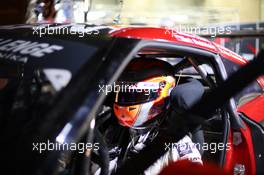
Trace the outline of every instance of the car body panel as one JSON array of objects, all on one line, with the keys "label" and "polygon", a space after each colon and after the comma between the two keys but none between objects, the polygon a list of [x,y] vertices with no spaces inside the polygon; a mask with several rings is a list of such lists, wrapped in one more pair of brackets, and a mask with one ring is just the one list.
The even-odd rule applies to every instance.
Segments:
[{"label": "car body panel", "polygon": [[235,166],[239,164],[245,166],[245,174],[249,174],[250,175],[256,174],[256,165],[253,145],[250,128],[244,123],[245,127],[245,129],[240,129],[240,131],[236,131],[232,129],[231,128],[229,134],[228,139],[228,143],[230,143],[230,147],[231,148],[226,151],[226,157],[225,161],[224,168],[227,172],[233,173],[234,171]]},{"label": "car body panel", "polygon": [[[55,30],[60,31],[66,30],[71,31],[77,30],[78,29],[71,27],[75,25],[12,25],[10,26],[0,26],[0,61],[18,64],[34,68],[41,68],[64,69],[71,72],[72,75],[79,71],[83,64],[90,61],[88,60],[101,49],[111,44],[111,38],[107,34],[110,28],[106,27],[97,28],[89,27],[85,28],[86,25],[82,25],[83,28],[79,29],[84,31],[89,30],[90,33],[93,28],[96,34],[84,34],[84,36],[91,36],[85,38],[79,35],[78,33],[70,35],[65,34],[47,34],[40,36],[35,32],[37,31],[48,32],[44,31],[49,29],[54,33]],[[99,60],[97,64],[101,64]]]},{"label": "car body panel", "polygon": [[259,123],[262,122],[264,122],[264,94],[263,94],[259,96],[250,101],[242,106],[238,108],[238,112],[244,113],[247,116],[253,120]]}]

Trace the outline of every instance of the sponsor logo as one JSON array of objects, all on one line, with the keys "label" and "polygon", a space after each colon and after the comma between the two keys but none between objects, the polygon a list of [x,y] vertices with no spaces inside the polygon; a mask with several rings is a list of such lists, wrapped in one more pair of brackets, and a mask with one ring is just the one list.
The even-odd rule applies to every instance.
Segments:
[{"label": "sponsor logo", "polygon": [[176,148],[178,152],[180,157],[184,157],[182,156],[192,153],[192,151],[191,147],[189,143],[181,143],[179,144],[178,144]]},{"label": "sponsor logo", "polygon": [[63,49],[63,46],[48,44],[50,43],[44,43],[29,41],[23,40],[3,39],[0,38],[0,57],[9,60],[23,62],[23,63],[27,62],[28,58],[27,56],[31,56],[36,58],[40,58],[48,54],[50,54]]}]

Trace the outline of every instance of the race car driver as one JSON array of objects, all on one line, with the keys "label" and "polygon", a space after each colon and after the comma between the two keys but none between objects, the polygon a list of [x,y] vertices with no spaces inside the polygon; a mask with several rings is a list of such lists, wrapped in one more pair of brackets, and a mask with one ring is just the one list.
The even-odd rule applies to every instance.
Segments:
[{"label": "race car driver", "polygon": [[[110,163],[110,172],[115,171],[121,161],[117,159],[127,160],[135,154],[140,154],[140,151],[147,145],[153,141],[159,132],[161,124],[165,122],[169,115],[172,108],[176,110],[185,109],[201,97],[203,93],[203,87],[199,81],[192,79],[187,80],[186,82],[176,86],[176,82],[174,76],[173,66],[166,62],[158,59],[140,58],[136,58],[130,62],[121,76],[118,81],[119,91],[116,92],[113,107],[115,115],[120,125],[128,129],[129,140],[128,145],[124,146],[124,145],[121,146],[123,150],[120,151],[120,146],[115,146],[114,145],[110,151],[112,155],[113,153],[120,154],[116,156],[111,155],[112,159]],[[201,155],[192,140],[190,135],[186,135],[186,136],[169,148],[167,148],[165,155],[155,162],[152,166],[145,170],[145,174],[157,174],[171,161],[175,161],[185,159],[202,164]],[[107,138],[108,138],[116,134],[113,132],[109,132]],[[186,95],[184,98],[181,94]],[[173,96],[169,95],[173,92]],[[123,157],[119,157],[122,153]],[[186,89],[186,93],[183,91]]]}]

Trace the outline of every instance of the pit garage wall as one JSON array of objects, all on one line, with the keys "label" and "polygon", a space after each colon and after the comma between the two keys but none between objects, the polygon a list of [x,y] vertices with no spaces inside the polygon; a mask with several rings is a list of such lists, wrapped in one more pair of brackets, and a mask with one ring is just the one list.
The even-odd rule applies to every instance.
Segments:
[{"label": "pit garage wall", "polygon": [[[120,13],[121,24],[128,25],[132,24],[155,25],[159,26],[167,22],[174,24],[172,25],[187,24],[193,26],[207,26],[210,24],[229,23],[244,23],[260,21],[264,18],[264,0],[230,0],[228,1],[218,0],[146,0],[93,0],[89,14],[88,13],[89,22],[96,23],[112,23],[114,18]],[[75,20],[82,23],[83,19],[83,10],[88,9],[90,0],[74,0],[81,4],[86,2],[86,5],[81,5],[74,10],[79,10],[78,14],[79,18]],[[123,2],[120,6],[120,1]]]},{"label": "pit garage wall", "polygon": [[224,23],[239,22],[237,23],[246,22],[253,22],[261,20],[261,16],[262,6],[263,0],[231,0],[227,1],[219,0],[184,0],[186,1],[178,0],[124,0],[123,19],[129,19],[134,17],[141,18],[147,17],[150,19],[155,20],[155,18],[168,18],[179,24],[180,23],[184,23],[200,25],[202,24],[205,25],[212,23]]}]

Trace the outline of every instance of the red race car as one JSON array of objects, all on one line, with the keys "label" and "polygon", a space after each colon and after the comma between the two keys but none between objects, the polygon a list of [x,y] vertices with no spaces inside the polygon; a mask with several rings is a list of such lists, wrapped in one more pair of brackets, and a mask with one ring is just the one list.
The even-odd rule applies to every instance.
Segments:
[{"label": "red race car", "polygon": [[[261,76],[255,83],[243,90],[240,94],[235,97],[236,105],[231,100],[229,109],[234,111],[229,114],[238,119],[234,120],[230,117],[230,126],[224,127],[227,132],[224,136],[227,142],[231,143],[229,148],[222,152],[222,159],[219,164],[228,172],[251,174],[259,174],[264,171],[261,166],[263,163],[262,152],[263,137],[262,133],[264,124],[264,109],[262,106],[264,105],[263,86],[264,80]],[[247,62],[245,59],[229,50],[219,45],[200,37],[197,37],[187,34],[176,32],[172,29],[144,28],[127,28],[115,32],[111,35],[121,37],[165,41],[170,42],[186,47],[205,50],[215,54],[215,56],[220,58],[224,66],[219,66],[219,68],[224,67],[224,74],[230,75],[238,69],[238,67],[245,65]],[[199,70],[198,64],[196,67],[198,72],[202,74],[203,70]],[[153,54],[159,51],[152,50]],[[202,75],[203,78],[209,75]],[[205,80],[206,82],[210,82],[209,80]],[[210,84],[208,84],[209,88]]]},{"label": "red race car", "polygon": [[[130,136],[123,134],[127,130],[127,126],[120,126],[116,119],[113,105],[116,97],[116,92],[111,88],[122,75],[128,64],[132,61],[139,58],[149,61],[150,66],[152,59],[157,59],[172,65],[174,73],[175,85],[180,85],[190,79],[196,80],[203,86],[204,96],[223,84],[226,79],[240,68],[248,63],[244,58],[229,50],[204,38],[178,32],[168,28],[139,27],[117,28],[102,26],[89,26],[80,24],[72,25],[52,25],[47,24],[43,25],[32,25],[1,26],[0,31],[0,62],[3,66],[0,71],[3,82],[3,90],[8,84],[12,85],[5,94],[17,94],[3,99],[1,104],[8,100],[9,107],[3,111],[4,140],[7,145],[5,150],[18,150],[4,155],[17,157],[21,167],[20,171],[33,173],[37,170],[40,174],[64,173],[69,174],[79,171],[95,172],[91,164],[97,164],[101,173],[109,173],[110,162],[117,158],[117,170],[112,169],[112,173],[122,172],[122,167],[133,174],[140,173],[161,155],[153,156],[153,161],[149,159],[133,163],[133,169],[125,163],[131,161],[126,155]],[[207,123],[202,123],[201,129],[204,140],[198,140],[204,164],[211,162],[229,172],[249,174],[259,174],[264,172],[264,149],[264,130],[264,98],[263,94],[264,84],[264,78],[260,77],[230,99],[226,99],[224,105],[218,106],[211,111],[210,116],[204,117]],[[48,140],[54,143],[73,145],[84,142],[92,144],[84,150],[60,149],[53,151],[37,146],[44,145]],[[122,129],[110,134],[119,138],[107,137],[107,132],[110,127]],[[162,145],[157,144],[157,149],[165,149],[164,141]],[[40,152],[50,155],[45,159],[40,156]],[[19,138],[19,144],[11,144],[17,141],[13,138]],[[114,152],[105,151],[117,148]],[[214,98],[217,103],[219,94]],[[96,149],[98,141],[100,149]],[[139,151],[138,155],[145,155]],[[221,94],[225,96],[225,90]],[[31,149],[34,142],[34,150]],[[80,169],[75,167],[85,167]]]}]

